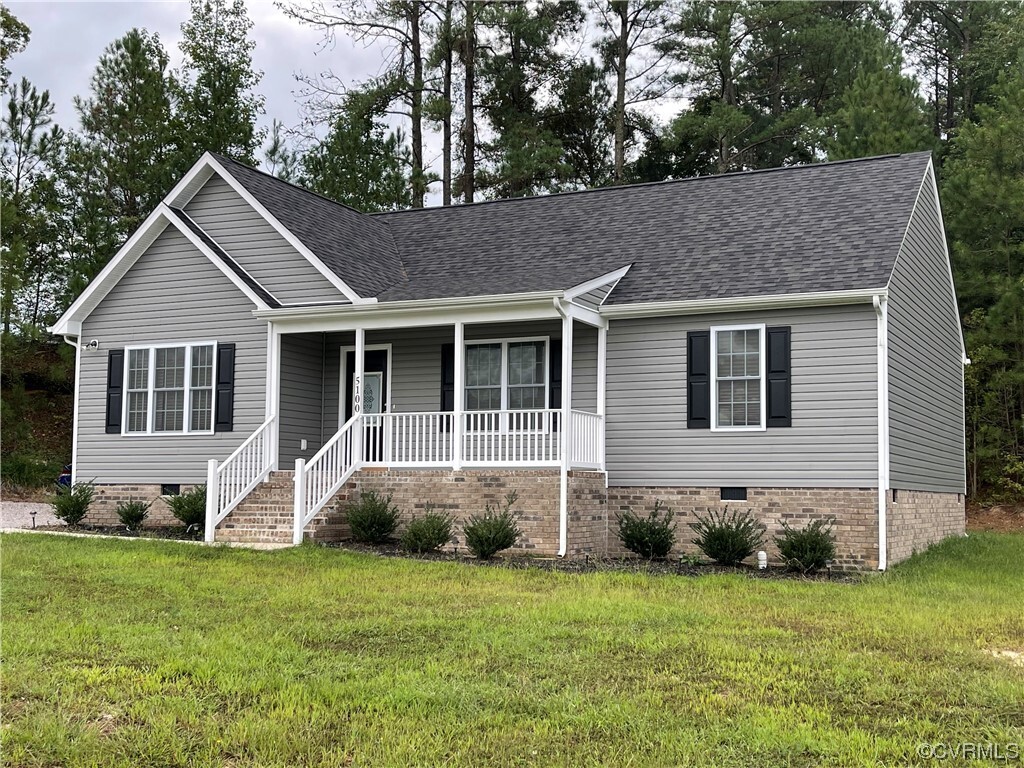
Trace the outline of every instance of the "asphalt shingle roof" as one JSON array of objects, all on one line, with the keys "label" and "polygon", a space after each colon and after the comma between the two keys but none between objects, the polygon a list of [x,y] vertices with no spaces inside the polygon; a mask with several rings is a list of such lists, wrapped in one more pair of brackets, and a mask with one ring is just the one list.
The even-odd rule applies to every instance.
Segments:
[{"label": "asphalt shingle roof", "polygon": [[221,155],[214,155],[230,174],[318,258],[361,297],[372,297],[404,278],[393,236],[386,222],[330,200]]},{"label": "asphalt shingle roof", "polygon": [[365,215],[228,160],[226,166],[276,217],[362,296],[376,296],[380,301],[468,296],[565,289],[631,263],[633,267],[608,298],[608,304],[768,295],[875,288],[886,286],[930,158],[926,152],[779,169],[712,176],[538,197]]}]

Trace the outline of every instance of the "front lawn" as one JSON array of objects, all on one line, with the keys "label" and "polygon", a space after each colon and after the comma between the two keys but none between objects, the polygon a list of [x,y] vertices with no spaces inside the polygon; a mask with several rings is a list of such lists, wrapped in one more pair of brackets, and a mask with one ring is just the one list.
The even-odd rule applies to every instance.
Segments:
[{"label": "front lawn", "polygon": [[533,765],[855,766],[931,764],[917,756],[918,743],[1024,744],[1024,669],[988,653],[997,650],[1024,651],[1024,534],[981,534],[955,540],[886,574],[855,584],[759,580],[733,575],[686,577],[602,573],[581,575],[399,560],[311,547],[264,553],[162,542],[95,540],[12,533],[2,538],[3,762],[10,766],[170,766]]}]

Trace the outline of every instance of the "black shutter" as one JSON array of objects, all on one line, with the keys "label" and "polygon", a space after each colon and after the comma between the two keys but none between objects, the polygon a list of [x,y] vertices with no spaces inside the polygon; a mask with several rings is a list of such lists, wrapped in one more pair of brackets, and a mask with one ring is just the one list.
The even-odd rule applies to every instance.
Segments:
[{"label": "black shutter", "polygon": [[231,343],[224,343],[217,346],[217,374],[215,400],[215,411],[214,432],[233,432],[234,381],[235,377],[235,345]]},{"label": "black shutter", "polygon": [[766,329],[766,337],[767,355],[766,362],[767,380],[766,384],[767,394],[767,427],[792,427],[791,408],[791,372],[790,327],[773,327]]},{"label": "black shutter", "polygon": [[454,344],[448,343],[441,346],[441,378],[440,411],[445,412],[454,412],[455,398],[455,367]]},{"label": "black shutter", "polygon": [[711,400],[710,383],[710,331],[689,331],[687,335],[687,429],[710,429],[710,406]]},{"label": "black shutter", "polygon": [[122,430],[123,396],[124,360],[125,351],[121,348],[108,351],[108,362],[105,429],[106,434],[120,434]]},{"label": "black shutter", "polygon": [[560,339],[550,339],[550,346],[549,362],[550,374],[549,399],[549,408],[558,409],[562,408],[562,347]]}]

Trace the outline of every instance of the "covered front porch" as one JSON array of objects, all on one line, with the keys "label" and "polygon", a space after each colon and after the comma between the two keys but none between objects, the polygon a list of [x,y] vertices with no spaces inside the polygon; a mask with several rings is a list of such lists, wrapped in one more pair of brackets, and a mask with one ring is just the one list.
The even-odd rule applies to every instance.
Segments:
[{"label": "covered front porch", "polygon": [[489,468],[561,470],[561,498],[550,500],[565,512],[566,476],[570,470],[604,471],[604,357],[607,325],[596,312],[549,298],[539,306],[517,307],[518,312],[467,312],[453,321],[414,322],[417,313],[401,318],[366,310],[354,328],[339,328],[341,317],[275,320],[270,335],[267,420],[230,458],[210,465],[208,476],[208,533],[274,470],[294,469],[294,541],[356,471],[366,468],[397,470],[460,470]]}]

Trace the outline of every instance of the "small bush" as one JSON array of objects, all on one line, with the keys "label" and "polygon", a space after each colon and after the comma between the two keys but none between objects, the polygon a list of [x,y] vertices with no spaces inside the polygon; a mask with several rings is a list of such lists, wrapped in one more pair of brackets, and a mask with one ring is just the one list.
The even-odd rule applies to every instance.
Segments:
[{"label": "small bush", "polygon": [[117,514],[122,524],[129,530],[137,530],[141,528],[149,513],[152,503],[148,503],[130,498],[127,502],[120,502],[116,509]]},{"label": "small bush", "polygon": [[753,554],[763,545],[765,526],[754,519],[750,511],[729,513],[727,509],[720,512],[709,510],[706,516],[697,515],[697,522],[689,524],[697,535],[692,541],[706,556],[723,565],[736,565]]},{"label": "small bush", "polygon": [[647,559],[662,559],[668,555],[676,541],[676,527],[672,510],[663,507],[661,500],[655,500],[654,509],[645,518],[630,510],[617,515],[618,529],[618,536],[623,545],[629,550]]},{"label": "small bush", "polygon": [[173,515],[188,529],[204,530],[205,525],[206,503],[206,485],[200,485],[185,493],[165,497],[165,501],[170,508]]},{"label": "small bush", "polygon": [[384,497],[375,492],[362,493],[359,503],[349,507],[347,516],[353,539],[358,542],[374,545],[381,544],[388,540],[398,527],[399,511],[392,503],[392,495]]},{"label": "small bush", "polygon": [[428,510],[422,517],[411,520],[400,538],[401,547],[408,552],[423,553],[437,550],[451,541],[453,533],[453,520],[449,515],[437,513]]},{"label": "small bush", "polygon": [[787,567],[805,572],[812,572],[826,567],[827,562],[835,558],[835,540],[832,530],[834,519],[825,520],[819,519],[811,522],[802,529],[793,529],[783,520],[781,533],[773,539]]},{"label": "small bush", "polygon": [[94,486],[90,483],[79,483],[70,488],[58,487],[56,494],[50,503],[55,516],[69,526],[74,526],[79,524],[87,514],[95,492]]},{"label": "small bush", "polygon": [[[46,488],[56,481],[62,465],[59,461],[44,458],[34,455],[26,455],[14,453],[0,457],[0,476],[5,487],[17,489],[27,489]],[[3,421],[6,429],[7,420]]]},{"label": "small bush", "polygon": [[476,557],[482,560],[490,559],[498,552],[513,546],[522,534],[514,514],[511,509],[518,499],[518,493],[514,491],[506,495],[504,506],[494,508],[487,504],[484,516],[471,516],[464,526],[464,531],[467,546]]}]

